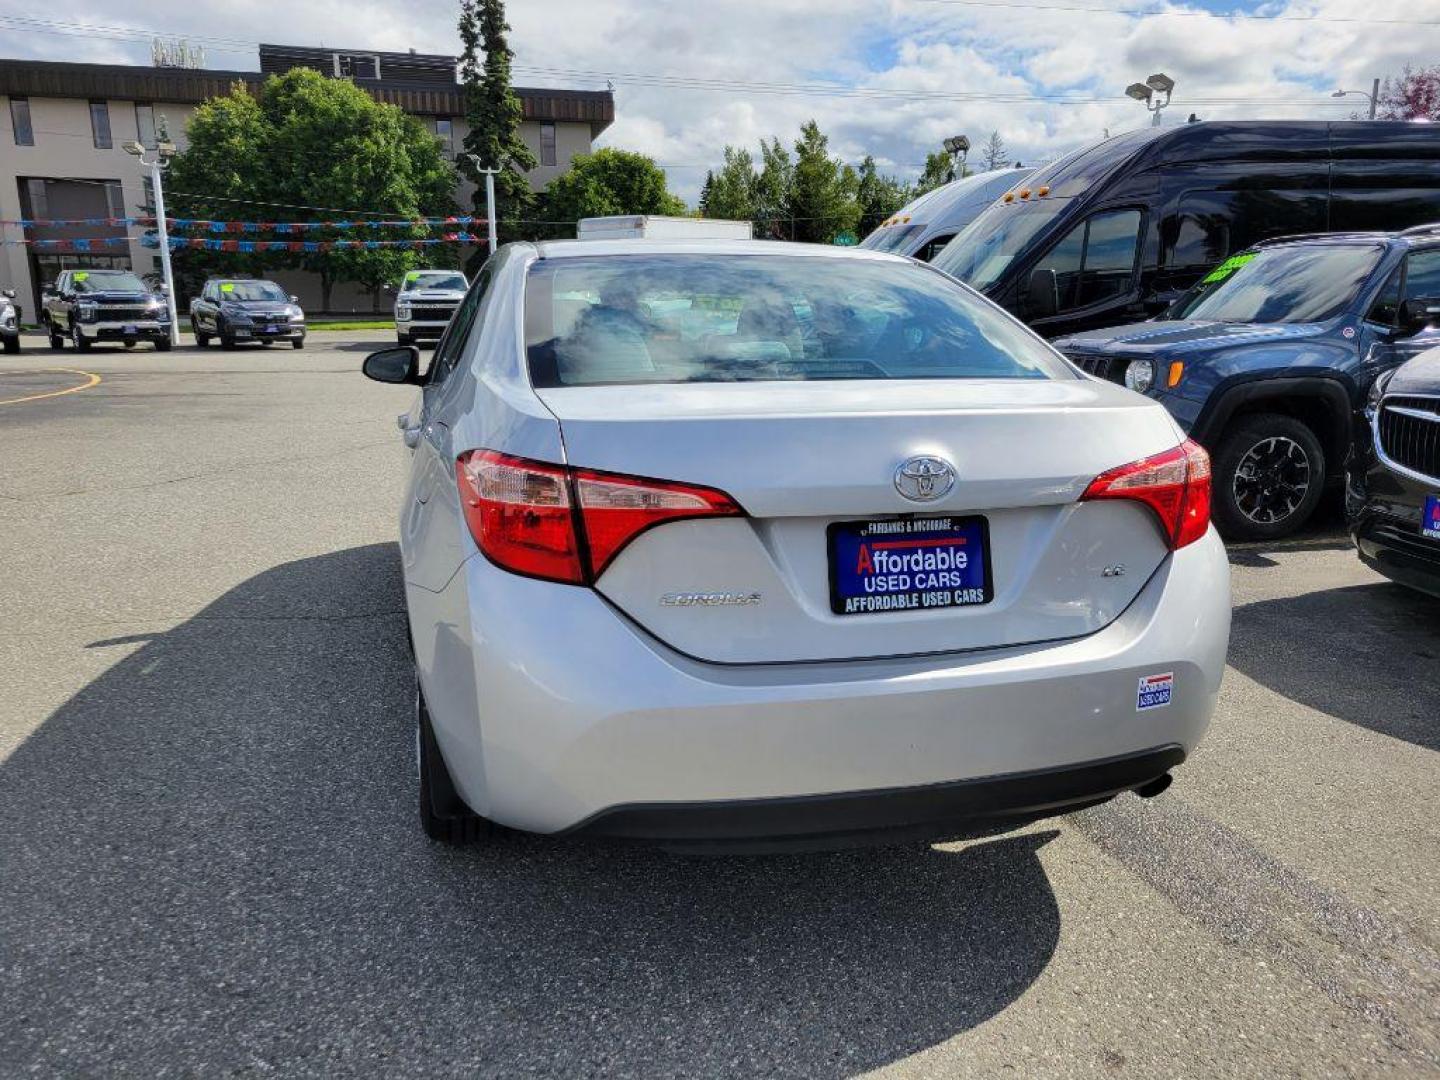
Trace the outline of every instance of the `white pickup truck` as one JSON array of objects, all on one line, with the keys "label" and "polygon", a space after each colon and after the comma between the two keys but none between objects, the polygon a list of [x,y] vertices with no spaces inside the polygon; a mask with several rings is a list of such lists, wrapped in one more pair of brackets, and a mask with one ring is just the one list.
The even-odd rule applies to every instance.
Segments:
[{"label": "white pickup truck", "polygon": [[407,345],[423,338],[439,339],[454,312],[464,298],[469,284],[464,274],[455,270],[422,269],[408,272],[396,291],[394,313],[398,344]]}]

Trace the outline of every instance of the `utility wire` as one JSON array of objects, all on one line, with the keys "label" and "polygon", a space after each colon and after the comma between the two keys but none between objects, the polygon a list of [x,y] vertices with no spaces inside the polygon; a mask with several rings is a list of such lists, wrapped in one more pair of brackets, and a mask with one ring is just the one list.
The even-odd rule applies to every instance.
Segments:
[{"label": "utility wire", "polygon": [[1223,20],[1236,19],[1270,22],[1313,22],[1375,25],[1440,26],[1440,21],[1309,15],[1293,15],[1185,10],[1162,10],[1139,8],[1117,8],[1053,4],[1016,3],[1011,0],[913,0],[913,2],[944,6],[1090,13],[1134,17],[1197,17]]}]

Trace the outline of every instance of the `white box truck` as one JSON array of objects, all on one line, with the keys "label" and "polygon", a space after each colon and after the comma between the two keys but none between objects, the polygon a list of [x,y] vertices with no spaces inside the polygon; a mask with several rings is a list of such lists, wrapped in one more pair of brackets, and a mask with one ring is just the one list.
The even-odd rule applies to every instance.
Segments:
[{"label": "white box truck", "polygon": [[752,222],[714,219],[649,215],[621,215],[581,219],[577,224],[577,238],[582,240],[653,239],[685,240],[752,239]]}]

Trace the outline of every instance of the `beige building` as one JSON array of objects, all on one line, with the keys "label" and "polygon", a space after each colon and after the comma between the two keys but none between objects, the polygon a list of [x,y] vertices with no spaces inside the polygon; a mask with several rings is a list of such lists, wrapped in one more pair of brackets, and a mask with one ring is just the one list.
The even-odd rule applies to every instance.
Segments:
[{"label": "beige building", "polygon": [[[301,65],[353,80],[382,102],[394,104],[425,121],[452,154],[461,149],[466,131],[455,57],[260,45],[260,72],[180,69],[0,59],[0,220],[136,217],[150,203],[148,171],[121,147],[132,140],[153,148],[160,124],[183,149],[187,122],[200,102],[225,93],[239,80],[257,91],[265,75]],[[614,120],[613,96],[609,92],[516,88],[522,107],[521,135],[540,163],[529,176],[536,191],[567,169],[574,155],[589,152],[594,138]],[[98,248],[92,253],[67,253],[14,244],[0,245],[0,288],[15,288],[27,321],[33,321],[41,285],[62,269],[79,266],[116,266],[145,274],[158,271],[158,253],[138,243],[139,229],[131,228],[127,245]],[[18,227],[0,226],[4,240],[126,237],[125,228],[96,225]],[[273,275],[313,310],[319,307],[319,281],[310,274],[282,272]],[[336,286],[331,305],[335,311],[370,311],[373,297],[359,289]],[[294,211],[266,216],[305,221],[317,215]],[[174,197],[166,208],[171,216],[184,216],[183,200]],[[471,188],[465,184],[456,196],[462,208],[470,205]]]}]

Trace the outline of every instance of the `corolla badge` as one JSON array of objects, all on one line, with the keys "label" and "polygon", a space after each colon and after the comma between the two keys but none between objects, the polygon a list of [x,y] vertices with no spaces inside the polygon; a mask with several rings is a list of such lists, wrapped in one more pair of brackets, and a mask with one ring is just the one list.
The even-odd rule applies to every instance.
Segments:
[{"label": "corolla badge", "polygon": [[917,456],[906,459],[898,467],[894,475],[894,484],[898,492],[907,499],[918,502],[930,502],[941,498],[951,490],[956,478],[955,468],[945,460],[932,456]]}]

